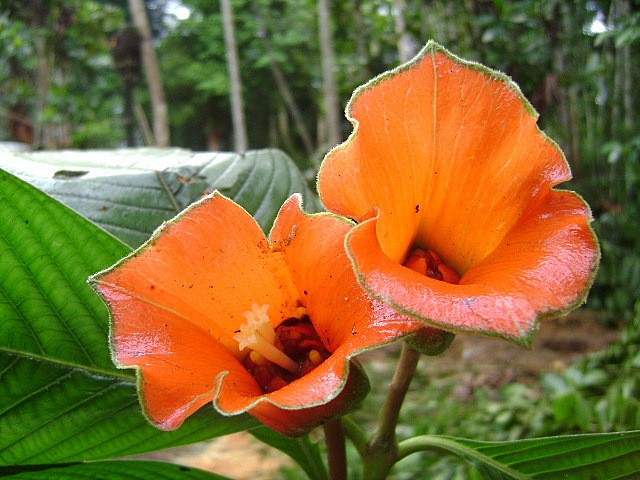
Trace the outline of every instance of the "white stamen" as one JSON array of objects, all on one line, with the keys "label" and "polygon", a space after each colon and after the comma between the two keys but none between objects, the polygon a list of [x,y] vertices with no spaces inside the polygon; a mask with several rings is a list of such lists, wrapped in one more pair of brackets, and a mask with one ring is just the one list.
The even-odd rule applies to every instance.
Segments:
[{"label": "white stamen", "polygon": [[271,325],[271,322],[267,312],[269,305],[264,305],[260,306],[254,303],[250,311],[244,312],[243,316],[247,319],[247,324],[249,324],[257,330],[265,339],[271,343],[275,343],[275,331]]},{"label": "white stamen", "polygon": [[272,327],[267,313],[268,305],[259,306],[253,303],[251,310],[243,314],[248,322],[242,325],[239,332],[235,334],[233,338],[238,342],[240,351],[248,348],[258,353],[266,359],[293,373],[298,372],[299,368],[298,364],[291,359],[274,345],[275,339],[275,331]]}]

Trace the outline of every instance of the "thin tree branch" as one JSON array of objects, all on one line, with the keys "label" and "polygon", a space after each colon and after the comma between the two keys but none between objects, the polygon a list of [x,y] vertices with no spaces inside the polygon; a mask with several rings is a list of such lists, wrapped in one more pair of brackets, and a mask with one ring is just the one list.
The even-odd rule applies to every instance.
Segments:
[{"label": "thin tree branch", "polygon": [[341,419],[338,418],[324,424],[325,442],[326,440],[328,454],[329,476],[331,480],[347,480],[347,472],[346,449],[344,432]]},{"label": "thin tree branch", "polygon": [[232,5],[230,0],[221,0],[221,5],[223,20],[224,34],[227,53],[227,62],[229,71],[230,85],[231,104],[234,140],[235,151],[242,154],[246,152],[248,145],[247,135],[242,96],[241,80],[239,67],[238,52],[236,44]]}]

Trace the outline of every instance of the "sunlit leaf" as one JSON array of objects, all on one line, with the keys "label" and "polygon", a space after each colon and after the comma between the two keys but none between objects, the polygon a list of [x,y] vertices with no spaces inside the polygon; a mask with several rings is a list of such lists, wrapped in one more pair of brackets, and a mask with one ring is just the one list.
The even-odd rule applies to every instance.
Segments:
[{"label": "sunlit leaf", "polygon": [[245,416],[230,418],[219,416],[211,409],[199,413],[177,432],[163,433],[151,426],[142,415],[137,399],[134,371],[117,370],[112,363],[108,348],[108,314],[105,305],[85,282],[89,275],[108,266],[129,252],[129,248],[110,235],[43,193],[5,172],[0,171],[0,333],[0,437],[0,465],[54,463],[107,458],[181,445],[249,428],[258,423]]},{"label": "sunlit leaf", "polygon": [[447,451],[472,462],[483,475],[484,479],[495,480],[515,479],[574,480],[592,479],[605,480],[638,478],[640,471],[640,430],[616,433],[573,435],[503,442],[485,442],[451,437],[431,436],[416,437],[402,442],[401,449],[404,455],[423,450],[435,449]]},{"label": "sunlit leaf", "polygon": [[105,461],[99,462],[73,465],[62,467],[56,467],[33,471],[27,471],[3,477],[4,478],[20,480],[82,480],[91,479],[128,480],[134,478],[138,480],[173,480],[178,478],[182,480],[227,480],[225,477],[197,469],[168,463],[139,461],[124,461],[110,462]]},{"label": "sunlit leaf", "polygon": [[254,216],[265,232],[270,229],[280,207],[293,192],[303,194],[306,211],[319,210],[319,201],[292,160],[279,150],[262,150],[250,151],[243,155],[233,153],[203,152],[196,153],[179,149],[128,149],[126,150],[37,152],[16,154],[0,153],[0,166],[48,193],[113,234],[132,247],[140,246],[162,222],[169,219],[207,192],[218,190],[241,205]]}]

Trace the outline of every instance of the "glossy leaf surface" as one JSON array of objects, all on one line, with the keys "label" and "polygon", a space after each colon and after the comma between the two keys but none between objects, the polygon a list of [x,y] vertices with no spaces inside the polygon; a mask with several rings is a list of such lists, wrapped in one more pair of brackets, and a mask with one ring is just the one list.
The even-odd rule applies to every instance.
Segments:
[{"label": "glossy leaf surface", "polygon": [[216,190],[240,204],[255,218],[265,232],[269,231],[280,207],[292,193],[302,193],[307,211],[318,211],[319,202],[293,161],[280,150],[254,150],[242,155],[233,153],[205,152],[196,153],[179,149],[129,149],[119,151],[73,151],[39,152],[16,154],[0,153],[0,167],[11,172],[46,192],[113,234],[132,247],[140,246],[162,222],[169,219],[206,193]]},{"label": "glossy leaf surface", "polygon": [[34,471],[28,471],[4,477],[13,480],[75,480],[98,479],[121,480],[172,480],[176,479],[187,480],[225,480],[225,477],[197,469],[178,465],[158,462],[132,461],[126,461],[108,462],[104,461],[94,463],[80,464]]},{"label": "glossy leaf surface", "polygon": [[450,452],[472,462],[487,480],[539,479],[550,480],[575,480],[592,479],[605,480],[638,478],[640,471],[640,430],[616,433],[573,435],[503,442],[486,442],[442,436],[425,436],[413,438],[401,443],[401,450],[415,452],[434,448]]},{"label": "glossy leaf surface", "polygon": [[107,266],[130,251],[125,245],[58,202],[8,173],[0,171],[0,332],[0,433],[0,465],[54,463],[106,458],[171,447],[241,430],[254,426],[256,422],[244,416],[231,419],[210,413],[197,415],[178,432],[163,433],[151,426],[142,415],[138,403],[133,372],[118,370],[113,366],[108,349],[108,314],[105,305],[85,282],[89,275]]}]

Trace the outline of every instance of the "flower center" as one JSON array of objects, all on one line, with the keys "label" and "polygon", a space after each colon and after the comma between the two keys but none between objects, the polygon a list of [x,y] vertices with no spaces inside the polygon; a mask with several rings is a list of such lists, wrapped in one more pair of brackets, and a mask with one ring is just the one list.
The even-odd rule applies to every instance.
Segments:
[{"label": "flower center", "polygon": [[267,315],[268,305],[259,306],[253,303],[251,310],[243,313],[247,321],[233,337],[238,342],[240,350],[251,349],[250,353],[245,357],[244,364],[247,369],[254,377],[265,393],[272,392],[305,375],[329,357],[330,353],[323,345],[303,307],[299,308],[299,318],[293,317],[286,319],[274,330]]},{"label": "flower center", "polygon": [[451,268],[442,261],[438,254],[431,250],[414,247],[410,254],[404,262],[404,266],[430,278],[454,284],[458,284],[460,280],[460,276]]}]

